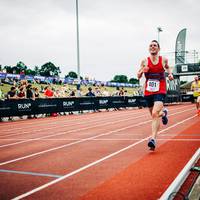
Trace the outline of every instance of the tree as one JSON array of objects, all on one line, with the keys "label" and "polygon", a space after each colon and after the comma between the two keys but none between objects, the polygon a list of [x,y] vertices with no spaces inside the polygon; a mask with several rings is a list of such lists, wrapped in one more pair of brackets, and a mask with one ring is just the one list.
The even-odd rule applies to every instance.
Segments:
[{"label": "tree", "polygon": [[26,75],[31,75],[35,76],[36,74],[36,72],[35,71],[31,69],[27,69],[26,71]]},{"label": "tree", "polygon": [[13,70],[11,66],[5,66],[2,68],[6,70],[6,73],[13,73]]},{"label": "tree", "polygon": [[38,66],[36,66],[34,67],[35,75],[39,75],[40,70]]},{"label": "tree", "polygon": [[111,82],[125,83],[128,83],[128,79],[126,75],[115,75],[113,80]]},{"label": "tree", "polygon": [[71,71],[68,73],[69,74],[65,76],[66,78],[71,77],[69,78],[74,78],[74,79],[78,77],[78,75],[73,71]]},{"label": "tree", "polygon": [[59,76],[60,72],[61,74],[60,68],[55,66],[53,63],[49,62],[41,66],[41,69],[39,71],[40,75],[43,76]]},{"label": "tree", "polygon": [[139,80],[135,78],[130,78],[129,81],[129,83],[134,84],[139,84]]},{"label": "tree", "polygon": [[25,73],[27,69],[27,66],[21,61],[20,61],[16,64],[17,65],[13,67],[13,71],[14,71],[18,74],[23,71]]}]

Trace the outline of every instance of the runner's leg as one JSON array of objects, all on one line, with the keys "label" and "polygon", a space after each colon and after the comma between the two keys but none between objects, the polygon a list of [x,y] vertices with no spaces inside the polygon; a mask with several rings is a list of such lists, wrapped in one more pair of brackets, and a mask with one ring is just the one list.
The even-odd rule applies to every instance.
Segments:
[{"label": "runner's leg", "polygon": [[152,139],[156,139],[158,131],[159,131],[160,125],[160,118],[163,114],[163,102],[161,101],[157,101],[155,102],[154,103],[154,104],[152,112]]}]

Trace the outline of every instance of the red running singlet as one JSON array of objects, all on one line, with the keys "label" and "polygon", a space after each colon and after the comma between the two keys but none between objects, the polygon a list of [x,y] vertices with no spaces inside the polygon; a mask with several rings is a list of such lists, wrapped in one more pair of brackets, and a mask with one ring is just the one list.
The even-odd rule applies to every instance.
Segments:
[{"label": "red running singlet", "polygon": [[149,67],[149,71],[145,73],[146,80],[145,83],[145,88],[144,95],[146,96],[156,94],[166,94],[166,87],[165,72],[164,68],[162,64],[162,58],[163,57],[159,56],[159,60],[157,64],[155,66],[152,62],[149,56],[147,59],[147,67]]}]

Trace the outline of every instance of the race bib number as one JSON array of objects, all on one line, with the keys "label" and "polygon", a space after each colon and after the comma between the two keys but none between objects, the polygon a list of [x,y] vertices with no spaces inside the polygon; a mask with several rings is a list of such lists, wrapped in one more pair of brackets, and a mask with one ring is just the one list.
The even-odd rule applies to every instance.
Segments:
[{"label": "race bib number", "polygon": [[149,79],[147,82],[147,86],[146,90],[150,92],[158,92],[160,88],[160,81],[159,80]]},{"label": "race bib number", "polygon": [[194,90],[195,92],[199,92],[200,94],[200,88],[195,88]]}]

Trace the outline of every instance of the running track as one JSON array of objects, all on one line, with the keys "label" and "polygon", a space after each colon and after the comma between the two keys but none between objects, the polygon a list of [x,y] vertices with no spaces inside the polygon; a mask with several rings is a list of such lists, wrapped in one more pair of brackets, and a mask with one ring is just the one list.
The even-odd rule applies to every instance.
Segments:
[{"label": "running track", "polygon": [[158,145],[155,152],[150,152],[146,146],[147,140],[149,139],[151,130],[151,120],[147,109],[131,109],[118,111],[95,113],[80,115],[66,116],[54,118],[46,118],[0,123],[1,132],[0,137],[0,199],[65,199],[70,200],[74,199],[89,200],[101,199],[126,200],[130,199],[147,200],[153,200],[158,199],[171,183],[190,159],[195,152],[200,146],[200,119],[195,112],[195,106],[192,104],[182,104],[178,105],[168,106],[169,112],[169,124],[161,127],[158,138]]}]

